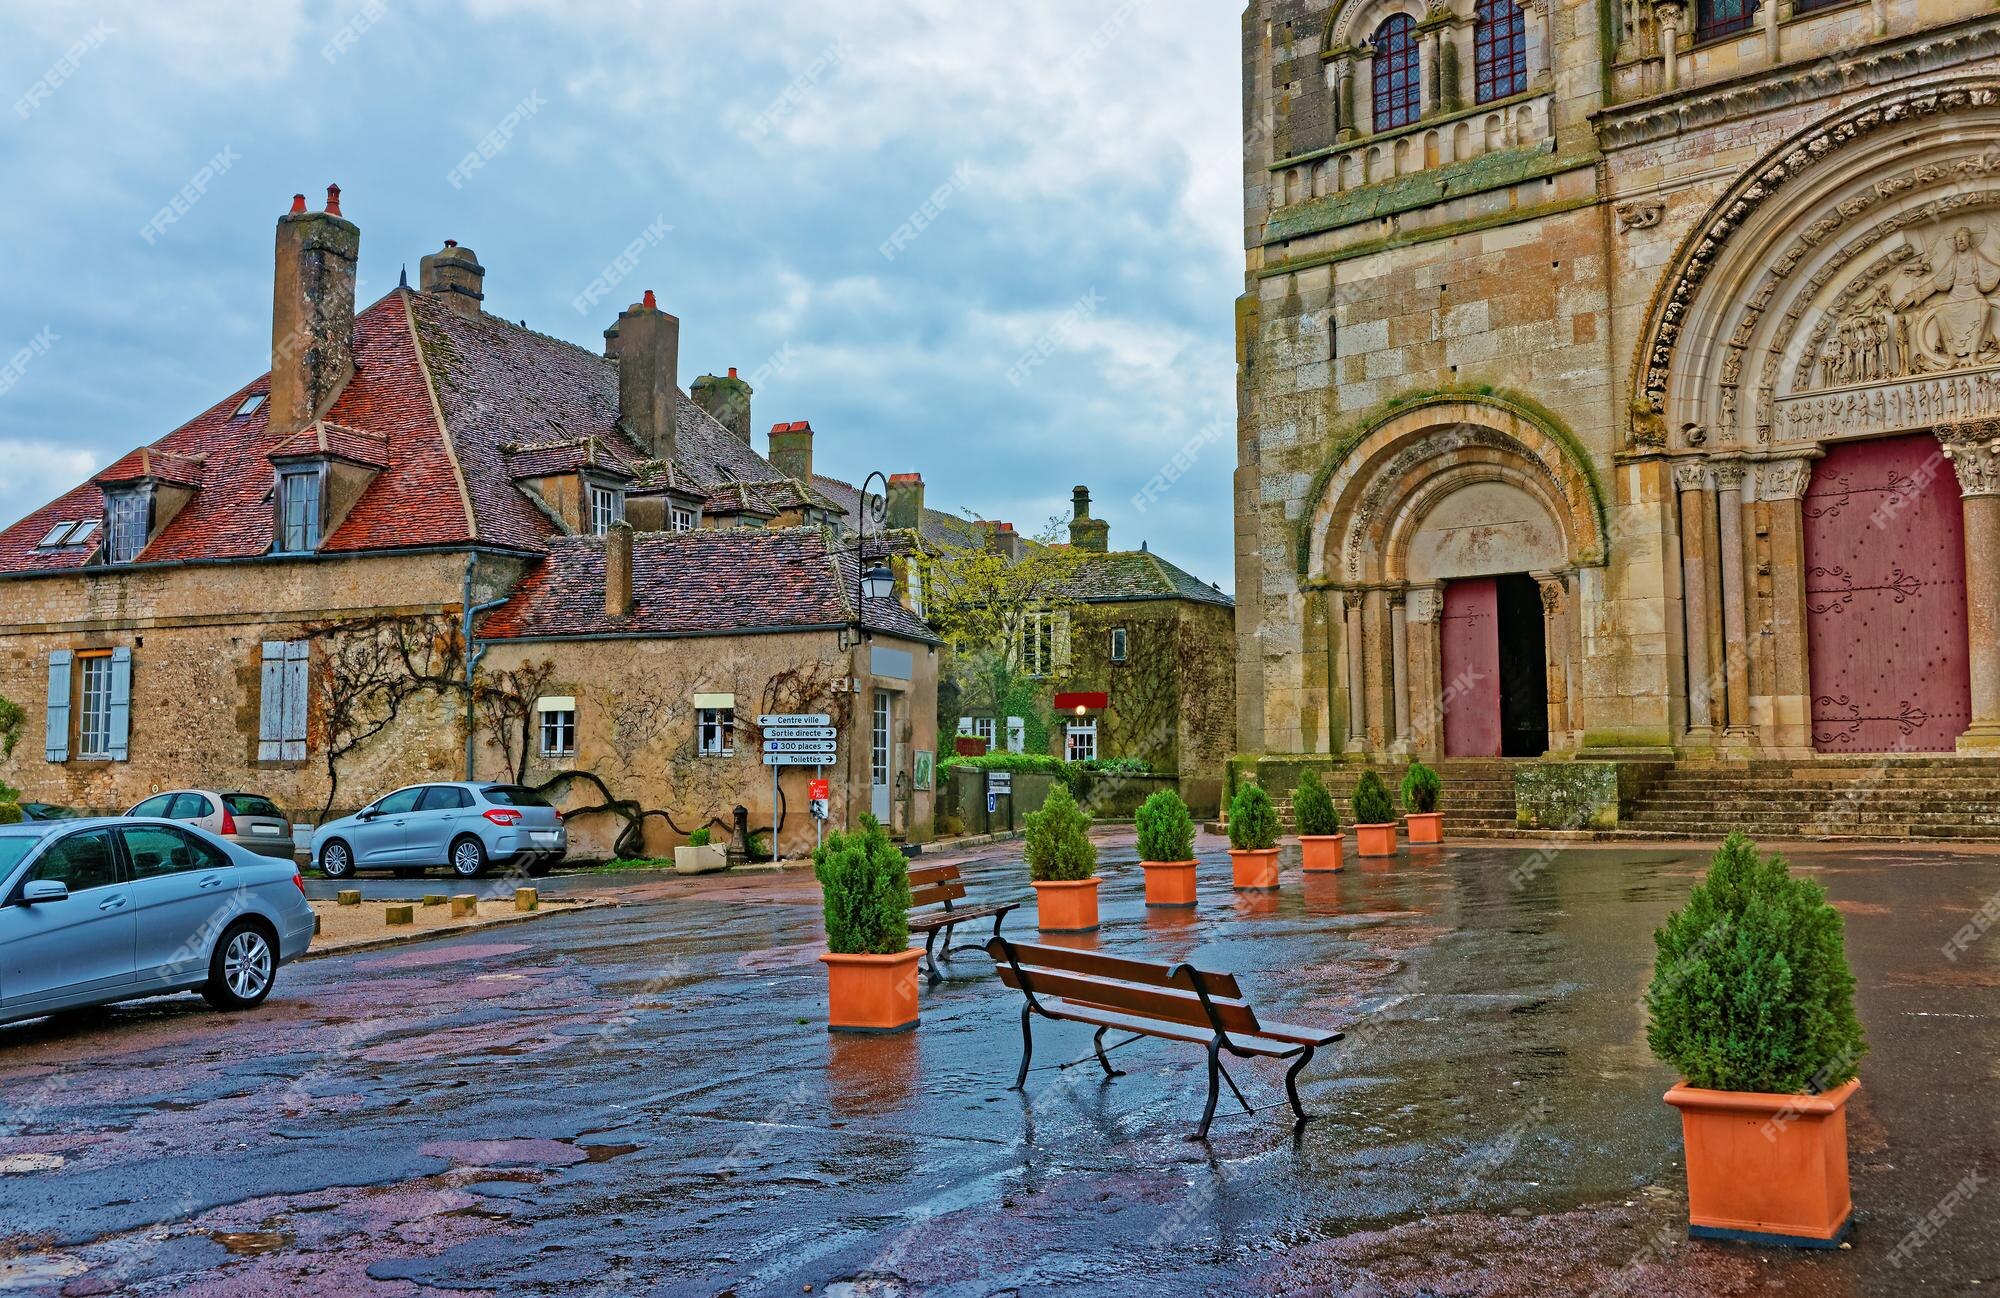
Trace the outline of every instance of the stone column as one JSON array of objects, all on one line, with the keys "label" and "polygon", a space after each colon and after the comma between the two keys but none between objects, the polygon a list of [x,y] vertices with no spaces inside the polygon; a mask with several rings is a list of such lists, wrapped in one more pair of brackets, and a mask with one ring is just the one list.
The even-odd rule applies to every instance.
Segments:
[{"label": "stone column", "polygon": [[1572,733],[1569,682],[1571,673],[1570,594],[1567,575],[1559,572],[1538,572],[1530,574],[1538,584],[1544,615],[1548,728],[1548,747],[1550,751],[1566,751],[1576,747]]},{"label": "stone column", "polygon": [[1410,741],[1412,749],[1434,759],[1442,755],[1442,697],[1440,624],[1443,602],[1442,585],[1431,584],[1411,588],[1408,599],[1407,631],[1412,665],[1411,675],[1413,696],[1411,712]]},{"label": "stone column", "polygon": [[2000,419],[1983,419],[1939,426],[1936,433],[1957,474],[1962,495],[1972,716],[1967,731],[1957,740],[1960,751],[2000,749],[2000,584],[1994,576],[2000,573]]},{"label": "stone column", "polygon": [[1685,10],[1681,3],[1657,3],[1655,7],[1656,23],[1660,36],[1660,56],[1663,61],[1663,90],[1672,91],[1678,88],[1679,76],[1678,62],[1680,29]]},{"label": "stone column", "polygon": [[1806,753],[1812,750],[1809,651],[1807,645],[1803,540],[1803,498],[1811,479],[1812,463],[1824,453],[1816,449],[1807,454],[1764,462],[1759,468],[1757,498],[1765,513],[1770,558],[1771,616],[1769,628],[1771,672],[1769,721],[1765,741],[1773,747]]},{"label": "stone column", "polygon": [[1390,746],[1392,750],[1407,750],[1410,738],[1411,696],[1411,673],[1405,591],[1397,590],[1390,593],[1392,689],[1394,728]]},{"label": "stone column", "polygon": [[1748,611],[1746,587],[1747,549],[1744,538],[1744,482],[1747,468],[1740,459],[1716,459],[1715,466],[1719,528],[1719,554],[1722,594],[1723,648],[1722,675],[1725,687],[1725,737],[1747,741],[1752,735],[1749,701]]},{"label": "stone column", "polygon": [[1552,57],[1553,49],[1549,0],[1523,0],[1524,32],[1530,88],[1540,89],[1552,84]]},{"label": "stone column", "polygon": [[1348,751],[1359,751],[1365,748],[1366,732],[1362,610],[1363,598],[1361,591],[1349,591],[1342,594],[1347,664],[1347,713]]},{"label": "stone column", "polygon": [[1695,459],[1675,464],[1674,475],[1679,501],[1689,738],[1697,744],[1713,743],[1715,727],[1712,702],[1713,666],[1709,652],[1711,609],[1708,521],[1713,513],[1713,476],[1705,460]]},{"label": "stone column", "polygon": [[1354,90],[1355,61],[1352,52],[1341,53],[1335,64],[1336,120],[1336,142],[1346,142],[1352,140],[1357,132],[1356,105]]}]

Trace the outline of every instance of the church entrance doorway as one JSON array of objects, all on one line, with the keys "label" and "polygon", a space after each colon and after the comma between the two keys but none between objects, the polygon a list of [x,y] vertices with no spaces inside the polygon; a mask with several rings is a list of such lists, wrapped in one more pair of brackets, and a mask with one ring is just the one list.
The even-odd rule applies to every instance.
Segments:
[{"label": "church entrance doorway", "polygon": [[1547,654],[1543,609],[1538,584],[1525,573],[1451,581],[1444,585],[1440,632],[1444,755],[1448,757],[1538,757],[1548,750]]}]

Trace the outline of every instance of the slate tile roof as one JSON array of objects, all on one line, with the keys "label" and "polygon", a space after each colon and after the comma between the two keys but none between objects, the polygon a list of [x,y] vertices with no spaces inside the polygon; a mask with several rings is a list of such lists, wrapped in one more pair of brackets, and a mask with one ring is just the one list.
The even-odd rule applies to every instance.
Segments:
[{"label": "slate tile roof", "polygon": [[1069,595],[1082,602],[1102,603],[1175,598],[1233,608],[1233,598],[1149,550],[1086,553],[1069,585]]},{"label": "slate tile roof", "polygon": [[[819,528],[765,529],[735,528],[636,534],[633,549],[633,613],[618,619],[605,615],[605,537],[561,537],[550,543],[548,557],[516,589],[510,601],[481,620],[479,636],[491,640],[619,634],[694,635],[799,627],[825,627],[851,623],[855,574],[852,555],[841,553]],[[870,629],[932,643],[937,640],[921,621],[893,600],[869,600],[867,623]]]},{"label": "slate tile roof", "polygon": [[[984,543],[976,521],[926,507],[923,511],[919,531],[925,541],[935,544],[966,548]],[[833,504],[850,530],[855,527],[862,493],[854,484],[825,475],[815,474],[812,483],[814,490]]]}]

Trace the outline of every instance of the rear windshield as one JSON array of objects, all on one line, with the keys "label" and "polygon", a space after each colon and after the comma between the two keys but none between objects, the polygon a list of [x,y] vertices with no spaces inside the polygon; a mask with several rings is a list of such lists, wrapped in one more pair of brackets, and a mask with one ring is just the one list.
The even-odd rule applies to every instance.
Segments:
[{"label": "rear windshield", "polygon": [[522,786],[492,786],[483,790],[483,794],[490,803],[505,806],[546,807],[552,805],[535,790]]},{"label": "rear windshield", "polygon": [[269,799],[260,795],[236,793],[221,794],[223,801],[234,814],[249,816],[267,816],[283,819],[283,812]]},{"label": "rear windshield", "polygon": [[3,877],[14,868],[41,839],[39,835],[18,835],[0,836],[0,877]]}]

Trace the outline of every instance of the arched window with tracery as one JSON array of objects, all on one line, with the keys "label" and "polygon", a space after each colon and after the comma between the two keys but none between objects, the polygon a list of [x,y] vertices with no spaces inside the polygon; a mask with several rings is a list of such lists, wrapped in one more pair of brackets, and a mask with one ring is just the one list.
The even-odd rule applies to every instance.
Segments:
[{"label": "arched window with tracery", "polygon": [[1478,0],[1475,19],[1475,50],[1476,102],[1485,103],[1522,93],[1527,87],[1525,24],[1523,12],[1515,0]]},{"label": "arched window with tracery", "polygon": [[1413,18],[1404,14],[1389,16],[1378,28],[1371,43],[1373,52],[1373,129],[1380,131],[1407,125],[1418,120],[1421,111],[1419,55]]},{"label": "arched window with tracery", "polygon": [[1701,40],[1734,34],[1747,30],[1759,8],[1759,0],[1698,0],[1695,39]]}]

